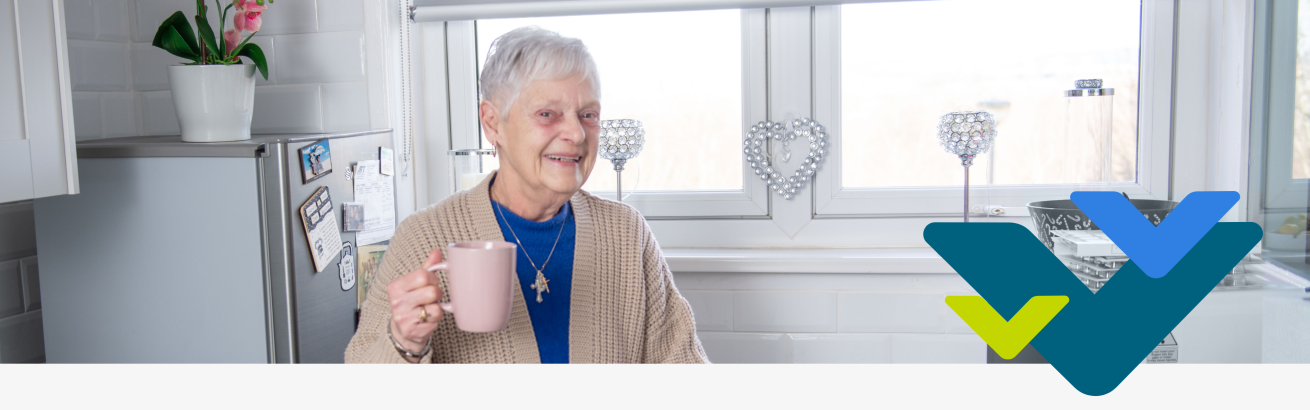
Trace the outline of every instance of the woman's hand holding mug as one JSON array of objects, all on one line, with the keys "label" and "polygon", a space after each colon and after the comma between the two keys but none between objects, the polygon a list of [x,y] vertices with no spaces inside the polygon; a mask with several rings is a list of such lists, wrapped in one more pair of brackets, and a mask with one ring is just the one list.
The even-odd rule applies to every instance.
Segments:
[{"label": "woman's hand holding mug", "polygon": [[[494,332],[506,329],[510,315],[517,247],[505,241],[472,241],[451,244],[448,249],[450,261],[444,263],[441,249],[433,250],[422,269],[413,271],[392,281],[387,288],[392,311],[391,333],[400,347],[411,354],[417,354],[426,348],[444,314],[449,313],[456,314],[456,324],[459,330],[469,332]],[[438,270],[446,271],[451,293],[450,303],[439,303],[446,291],[439,285]],[[418,358],[406,357],[409,362],[416,363]]]},{"label": "woman's hand holding mug", "polygon": [[[397,343],[410,352],[417,353],[426,348],[435,330],[443,317],[443,310],[438,304],[445,293],[439,284],[436,273],[428,271],[429,267],[443,261],[441,249],[434,249],[421,269],[412,271],[398,278],[390,283],[387,290],[391,308],[391,332]],[[410,362],[417,362],[416,358]]]}]

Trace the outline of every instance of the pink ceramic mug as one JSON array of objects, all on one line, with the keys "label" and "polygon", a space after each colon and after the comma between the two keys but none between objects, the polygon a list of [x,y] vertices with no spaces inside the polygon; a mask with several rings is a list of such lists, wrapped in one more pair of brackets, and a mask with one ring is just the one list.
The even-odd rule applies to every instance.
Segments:
[{"label": "pink ceramic mug", "polygon": [[448,284],[446,291],[449,296],[450,303],[439,303],[445,312],[455,315],[457,327],[461,330],[469,332],[493,332],[505,329],[510,317],[513,281],[516,259],[516,245],[502,241],[471,241],[450,244],[446,251],[444,261],[429,267],[429,271],[443,270],[447,272]]}]

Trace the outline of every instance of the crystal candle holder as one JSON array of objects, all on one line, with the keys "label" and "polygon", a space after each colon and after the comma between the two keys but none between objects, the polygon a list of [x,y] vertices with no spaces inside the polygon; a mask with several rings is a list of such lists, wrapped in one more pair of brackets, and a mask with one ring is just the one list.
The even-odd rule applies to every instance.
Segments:
[{"label": "crystal candle holder", "polygon": [[991,113],[984,111],[954,112],[943,115],[939,123],[937,136],[941,145],[945,151],[959,157],[964,168],[965,181],[964,186],[964,220],[968,223],[969,209],[968,201],[969,183],[969,168],[977,156],[986,152],[992,147],[996,134],[996,121]]},{"label": "crystal candle holder", "polygon": [[627,161],[639,155],[644,146],[646,132],[641,121],[630,119],[620,119],[616,120],[601,120],[600,127],[598,150],[600,157],[611,161],[617,174],[618,181],[617,185],[618,199],[622,202],[621,174]]},{"label": "crystal candle holder", "polygon": [[938,127],[938,140],[946,152],[959,156],[964,167],[970,167],[978,154],[986,153],[993,144],[996,133],[996,122],[991,114],[985,111],[975,112],[954,112],[943,115]]}]

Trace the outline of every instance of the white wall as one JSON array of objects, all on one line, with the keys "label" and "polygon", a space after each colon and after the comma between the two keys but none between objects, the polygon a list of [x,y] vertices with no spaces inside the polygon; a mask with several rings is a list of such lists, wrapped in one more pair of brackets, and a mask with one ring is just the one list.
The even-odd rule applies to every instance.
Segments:
[{"label": "white wall", "polygon": [[[252,133],[304,133],[357,131],[387,127],[385,91],[369,93],[370,74],[384,79],[381,50],[366,43],[366,5],[372,7],[380,3],[360,0],[280,0],[264,11],[262,30],[252,39],[265,53],[269,67],[269,80],[257,79]],[[65,0],[74,96],[75,125],[79,140],[135,135],[176,135],[179,131],[168,82],[167,67],[185,61],[149,44],[160,22],[177,10],[193,17],[196,3],[190,0]],[[211,21],[217,23],[217,7],[209,0]]]},{"label": "white wall", "polygon": [[674,273],[678,289],[691,305],[699,337],[711,361],[717,363],[986,363],[986,344],[943,302],[946,295],[977,295],[957,274],[835,274],[813,273],[733,273]]},{"label": "white wall", "polygon": [[[986,363],[986,344],[943,302],[947,295],[977,296],[964,279],[953,273],[810,273],[674,272],[676,286],[692,307],[699,337],[712,363]],[[1310,363],[1310,347],[1305,342],[1310,335],[1310,307],[1301,288],[1291,289],[1275,284],[1259,290],[1218,289],[1210,293],[1172,330],[1178,344],[1180,363]],[[1264,270],[1248,271],[1261,276]]]},{"label": "white wall", "polygon": [[140,135],[138,93],[134,92],[132,75],[131,46],[135,18],[132,0],[65,0],[65,8],[70,66],[70,78],[73,85],[74,126],[78,140]]}]

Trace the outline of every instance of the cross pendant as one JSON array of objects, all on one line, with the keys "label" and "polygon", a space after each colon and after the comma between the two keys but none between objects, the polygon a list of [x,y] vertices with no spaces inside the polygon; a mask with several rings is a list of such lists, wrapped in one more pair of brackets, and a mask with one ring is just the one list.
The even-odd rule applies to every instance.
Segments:
[{"label": "cross pendant", "polygon": [[538,274],[534,283],[529,287],[537,292],[536,300],[539,304],[543,302],[542,291],[549,293],[549,289],[548,284],[549,280],[545,278],[544,274],[540,271],[537,271]]}]

